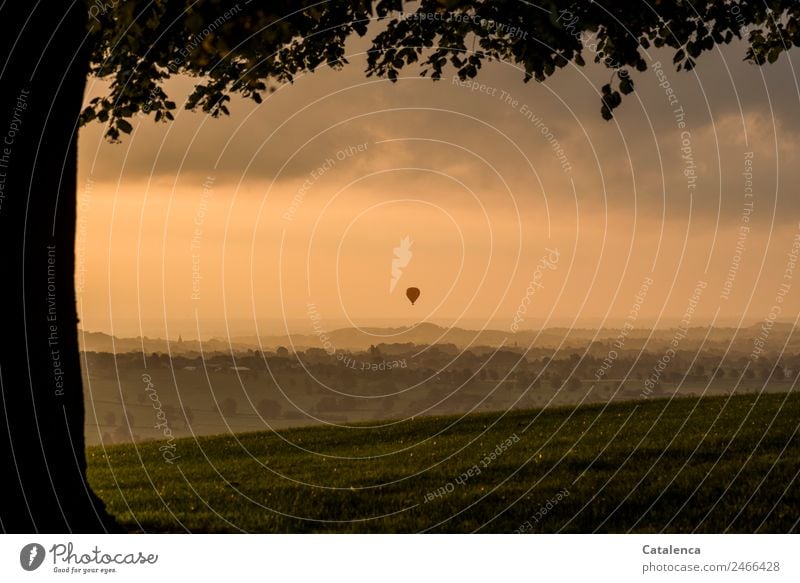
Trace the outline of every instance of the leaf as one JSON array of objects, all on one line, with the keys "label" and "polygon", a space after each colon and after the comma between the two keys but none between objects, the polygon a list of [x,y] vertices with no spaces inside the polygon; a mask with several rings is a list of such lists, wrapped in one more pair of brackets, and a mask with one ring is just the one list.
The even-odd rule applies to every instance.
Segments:
[{"label": "leaf", "polygon": [[621,78],[619,87],[622,94],[627,95],[634,91],[634,85],[632,80],[626,76]]},{"label": "leaf", "polygon": [[120,118],[116,118],[116,125],[118,129],[127,134],[131,134],[133,127],[127,120]]},{"label": "leaf", "polygon": [[775,46],[770,49],[767,54],[767,61],[771,64],[776,62],[779,56],[781,51],[780,47]]},{"label": "leaf", "polygon": [[96,118],[97,114],[91,106],[87,106],[81,114],[82,119],[84,124]]}]

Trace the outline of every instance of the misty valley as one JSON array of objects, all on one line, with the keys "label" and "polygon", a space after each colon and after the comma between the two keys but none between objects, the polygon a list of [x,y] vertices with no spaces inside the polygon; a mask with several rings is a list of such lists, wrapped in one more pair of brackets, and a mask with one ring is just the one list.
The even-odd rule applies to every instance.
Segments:
[{"label": "misty valley", "polygon": [[[273,339],[295,347],[291,350],[282,345],[260,349],[246,347],[247,341],[235,343],[232,350],[223,351],[217,339],[201,345],[195,341],[142,341],[145,351],[114,352],[90,349],[105,347],[96,337],[82,351],[85,388],[86,434],[89,445],[152,441],[203,435],[226,434],[313,425],[376,424],[414,417],[523,409],[541,409],[582,404],[655,399],[789,391],[800,369],[800,353],[790,326],[776,326],[768,347],[753,358],[753,342],[758,339],[758,327],[735,330],[691,328],[677,350],[670,350],[671,330],[634,330],[621,344],[617,330],[549,330],[511,335],[499,343],[496,331],[470,331],[426,325],[407,331],[417,342],[366,344],[375,337],[354,335],[352,330],[333,331],[338,346],[350,345],[333,351],[313,346],[300,346],[295,339],[309,344],[311,337]],[[539,335],[535,347],[529,347],[533,334]],[[438,334],[443,341],[430,342]],[[167,445],[163,456],[170,457]]]}]

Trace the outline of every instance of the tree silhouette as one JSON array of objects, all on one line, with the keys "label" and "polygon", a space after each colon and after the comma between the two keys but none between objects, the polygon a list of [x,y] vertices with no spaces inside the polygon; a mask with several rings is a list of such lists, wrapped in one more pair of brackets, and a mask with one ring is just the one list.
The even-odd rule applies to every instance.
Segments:
[{"label": "tree silhouette", "polygon": [[[194,76],[199,80],[184,107],[217,116],[227,114],[232,94],[261,102],[264,93],[322,65],[339,68],[346,64],[345,41],[374,31],[365,74],[397,80],[402,68],[416,64],[419,73],[438,80],[449,66],[462,79],[474,78],[487,60],[505,60],[519,67],[523,78],[541,81],[569,64],[583,65],[586,56],[612,70],[612,81],[598,90],[601,113],[606,119],[634,87],[633,71],[647,69],[650,47],[671,47],[676,68],[690,70],[701,53],[745,35],[749,42],[746,57],[754,63],[774,62],[782,51],[800,43],[800,5],[794,0],[735,3],[737,10],[722,2],[695,3],[673,0],[651,3],[527,2],[520,0],[423,0],[417,4],[400,0],[258,1],[223,6],[218,0],[134,2],[51,1],[27,4],[4,2],[0,8],[0,81],[0,195],[0,260],[5,281],[0,290],[7,342],[0,356],[0,454],[10,468],[0,500],[0,529],[10,532],[49,532],[114,530],[116,526],[87,484],[83,433],[84,415],[77,333],[76,295],[74,290],[77,150],[78,123],[102,122],[111,141],[131,132],[130,117],[144,113],[159,121],[171,121],[176,104],[166,93],[163,82],[177,74]],[[109,93],[82,107],[87,74],[111,81]],[[585,46],[583,32],[592,31],[592,45]]]},{"label": "tree silhouette", "polygon": [[231,397],[227,397],[219,403],[219,409],[222,414],[226,417],[231,417],[237,414],[238,408],[238,404],[235,399]]},{"label": "tree silhouette", "polygon": [[575,391],[581,389],[582,383],[580,379],[574,376],[571,376],[566,383],[566,387],[568,390]]},{"label": "tree silhouette", "polygon": [[262,418],[274,420],[279,417],[281,410],[279,403],[270,399],[261,399],[257,405],[257,412]]}]

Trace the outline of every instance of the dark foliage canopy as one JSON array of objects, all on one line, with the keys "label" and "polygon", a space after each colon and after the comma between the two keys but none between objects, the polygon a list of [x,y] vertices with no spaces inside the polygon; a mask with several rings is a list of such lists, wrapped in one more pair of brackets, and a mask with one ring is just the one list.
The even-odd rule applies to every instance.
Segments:
[{"label": "dark foliage canopy", "polygon": [[88,0],[90,21],[87,41],[94,47],[90,73],[111,83],[108,94],[92,101],[82,114],[82,124],[95,120],[107,124],[107,137],[114,140],[133,129],[127,118],[140,113],[152,114],[157,121],[171,120],[176,105],[164,91],[164,82],[175,74],[197,77],[197,83],[185,102],[186,109],[203,111],[215,116],[229,113],[228,104],[235,93],[260,103],[264,93],[322,65],[339,68],[346,64],[346,43],[352,35],[371,36],[366,73],[396,80],[402,68],[415,64],[419,73],[438,80],[449,66],[463,79],[475,77],[485,62],[499,59],[520,67],[525,80],[542,81],[570,63],[583,67],[588,58],[612,70],[611,82],[600,88],[601,114],[608,120],[624,95],[634,91],[633,70],[646,70],[652,48],[672,48],[676,70],[692,70],[699,55],[740,38],[748,42],[744,59],[759,65],[776,61],[782,52],[800,44],[800,3],[795,0],[609,0],[605,2],[536,0],[375,0],[238,0]]}]

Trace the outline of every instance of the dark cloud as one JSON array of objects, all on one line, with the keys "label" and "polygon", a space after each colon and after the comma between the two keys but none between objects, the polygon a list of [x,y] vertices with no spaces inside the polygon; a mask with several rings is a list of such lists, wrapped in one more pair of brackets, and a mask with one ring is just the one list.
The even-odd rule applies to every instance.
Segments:
[{"label": "dark cloud", "polygon": [[[678,120],[653,70],[633,75],[637,92],[627,97],[612,123],[600,119],[597,88],[608,79],[608,71],[596,66],[566,67],[544,85],[523,83],[520,70],[501,63],[489,64],[477,79],[478,85],[462,86],[448,78],[436,83],[410,75],[396,84],[363,77],[363,58],[355,54],[344,71],[320,70],[274,92],[261,106],[235,99],[231,117],[216,119],[183,110],[172,125],[154,124],[148,119],[137,120],[135,131],[122,145],[102,142],[100,125],[84,128],[81,138],[81,174],[102,182],[180,178],[198,181],[211,172],[222,182],[263,181],[294,185],[348,146],[369,143],[369,153],[336,168],[337,184],[369,173],[397,168],[427,168],[450,175],[485,193],[504,189],[503,179],[516,192],[548,197],[556,205],[560,199],[570,199],[573,182],[585,210],[628,209],[659,215],[671,209],[680,217],[689,204]],[[796,149],[798,94],[791,61],[797,50],[784,55],[775,65],[759,68],[743,62],[744,47],[740,43],[704,57],[693,73],[674,72],[668,54],[652,53],[653,59],[662,61],[669,83],[684,110],[698,179],[691,206],[695,215],[734,221],[740,212],[741,173],[744,151],[754,151],[762,215],[775,204],[782,211],[796,210],[795,198],[781,193],[783,188],[797,182]],[[407,172],[402,177],[396,172],[387,188],[397,188],[396,180],[407,180],[407,188],[418,188],[426,174]],[[191,79],[177,79],[168,88],[174,96],[185,95],[192,86]],[[572,168],[564,172],[564,158]]]}]

